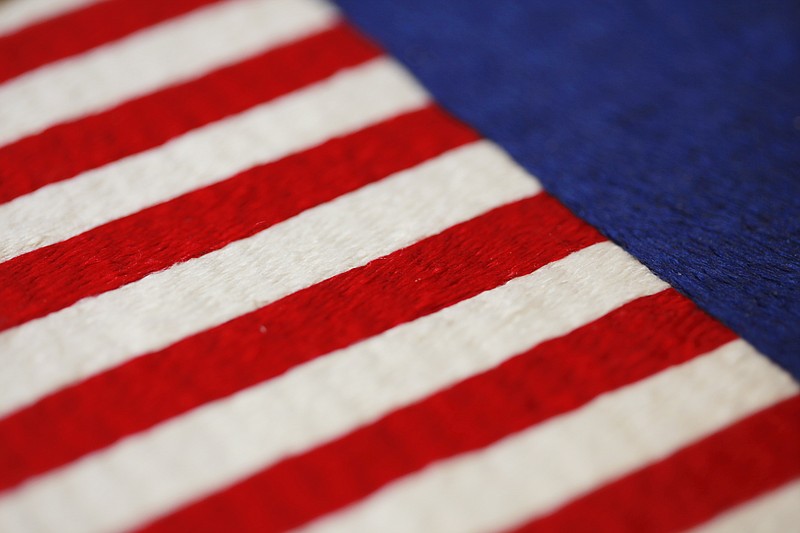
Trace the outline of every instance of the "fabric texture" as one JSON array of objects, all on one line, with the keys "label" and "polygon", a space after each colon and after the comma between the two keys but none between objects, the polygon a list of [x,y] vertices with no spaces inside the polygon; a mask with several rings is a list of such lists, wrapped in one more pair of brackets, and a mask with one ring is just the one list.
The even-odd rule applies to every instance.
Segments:
[{"label": "fabric texture", "polygon": [[800,379],[800,177],[800,8],[794,0],[716,2],[712,0],[658,0],[645,2],[572,0],[553,2],[414,0],[410,2],[339,0],[349,17],[407,65],[440,103],[500,145],[575,212]]},{"label": "fabric texture", "polygon": [[[792,531],[800,521],[800,397],[796,375],[796,222],[791,139],[760,128],[788,102],[782,79],[754,78],[755,59],[741,67],[752,93],[774,90],[768,113],[719,140],[710,133],[741,118],[750,102],[739,85],[721,97],[730,110],[680,144],[689,115],[715,112],[711,91],[722,79],[703,79],[679,101],[672,101],[677,61],[687,76],[730,49],[694,49],[698,38],[712,44],[724,31],[698,36],[693,25],[709,6],[675,6],[677,22],[664,21],[666,38],[682,27],[688,37],[665,60],[660,47],[626,48],[660,12],[657,4],[620,12],[607,3],[588,6],[466,2],[400,3],[309,0],[6,0],[0,14],[0,532],[230,531],[401,532],[584,531]],[[787,34],[786,6],[771,3],[753,22],[752,46],[771,53]],[[788,45],[758,75],[797,59]],[[745,5],[721,18],[730,23],[751,13]],[[759,131],[757,154],[748,150],[751,131]],[[615,65],[622,78],[596,77]],[[721,224],[730,214],[746,231]]]}]

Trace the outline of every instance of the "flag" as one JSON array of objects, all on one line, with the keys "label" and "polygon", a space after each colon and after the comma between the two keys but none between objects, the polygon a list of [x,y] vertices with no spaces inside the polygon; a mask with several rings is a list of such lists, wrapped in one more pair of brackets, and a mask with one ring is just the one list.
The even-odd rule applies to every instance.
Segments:
[{"label": "flag", "polygon": [[791,531],[800,521],[799,244],[798,236],[797,122],[790,114],[800,52],[791,39],[797,9],[779,2],[759,11],[745,2],[727,8],[701,3],[616,4],[452,1],[197,0],[10,0],[0,10],[0,532],[215,531],[404,532],[563,531]]}]

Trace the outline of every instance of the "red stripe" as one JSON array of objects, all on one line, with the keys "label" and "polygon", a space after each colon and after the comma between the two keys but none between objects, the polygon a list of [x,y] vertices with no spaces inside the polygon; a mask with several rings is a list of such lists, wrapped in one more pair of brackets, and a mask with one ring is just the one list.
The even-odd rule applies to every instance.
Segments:
[{"label": "red stripe", "polygon": [[[539,345],[494,369],[471,378],[320,447],[288,459],[206,499],[177,512],[146,528],[150,531],[218,531],[226,527],[239,531],[283,531],[361,499],[393,480],[420,469],[437,460],[480,448],[550,417],[575,409],[598,395],[633,382],[712,349],[732,338],[733,334],[670,288],[656,295],[641,298],[568,335]],[[398,449],[397,442],[412,443]]]},{"label": "red stripe", "polygon": [[0,83],[28,71],[54,61],[78,54],[111,41],[119,39],[136,31],[219,0],[107,0],[29,26],[0,38]]},{"label": "red stripe", "polygon": [[33,251],[0,264],[0,331],[66,307],[82,298],[114,289],[179,262],[200,256],[236,240],[247,237],[310,208],[476,139],[475,133],[437,109],[427,108],[385,122],[273,163],[255,167],[224,181],[98,227],[65,241]]},{"label": "red stripe", "polygon": [[[0,487],[8,487],[28,477],[66,463],[132,433],[285,372],[296,365],[478,294],[603,239],[596,231],[573,216],[550,196],[540,195],[495,210],[397,252],[293,294],[266,307],[179,342],[158,353],[142,357],[54,394],[0,422]],[[399,142],[405,152],[412,137]],[[359,143],[358,153],[366,152]]]},{"label": "red stripe", "polygon": [[0,204],[47,185],[72,177],[82,172],[160,145],[187,132],[328,77],[340,69],[361,63],[380,55],[379,50],[346,26],[339,26],[332,29],[213,72],[203,77],[132,100],[106,111],[54,126],[42,132],[0,148]]},{"label": "red stripe", "polygon": [[680,531],[699,524],[732,507],[745,502],[800,476],[800,395],[789,399],[749,417],[682,450],[669,457],[599,489],[563,507],[554,513],[529,523],[516,531],[522,532],[554,531],[587,532],[646,532],[653,533]]}]

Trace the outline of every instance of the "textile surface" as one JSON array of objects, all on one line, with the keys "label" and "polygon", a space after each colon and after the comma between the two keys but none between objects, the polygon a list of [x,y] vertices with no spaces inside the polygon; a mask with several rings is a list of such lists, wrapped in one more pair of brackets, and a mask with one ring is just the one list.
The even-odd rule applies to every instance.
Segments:
[{"label": "textile surface", "polygon": [[461,2],[414,0],[410,2],[341,0],[349,16],[407,64],[441,103],[500,144],[572,210],[620,244],[658,274],[800,378],[800,372],[800,178],[800,5],[792,0],[772,0],[767,2],[695,0],[628,2],[618,0],[543,2],[465,0]]},{"label": "textile surface", "polygon": [[790,532],[800,525],[800,267],[798,109],[797,7],[788,3],[745,4],[541,2],[252,0],[5,0],[0,12],[0,532],[241,531],[377,532],[606,531]]}]

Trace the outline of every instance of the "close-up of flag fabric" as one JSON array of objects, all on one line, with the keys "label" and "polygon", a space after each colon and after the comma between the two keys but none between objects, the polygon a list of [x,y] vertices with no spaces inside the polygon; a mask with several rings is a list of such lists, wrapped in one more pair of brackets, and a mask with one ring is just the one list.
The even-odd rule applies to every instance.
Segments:
[{"label": "close-up of flag fabric", "polygon": [[0,0],[0,532],[570,532],[800,533],[800,4],[794,1],[624,0]]}]

